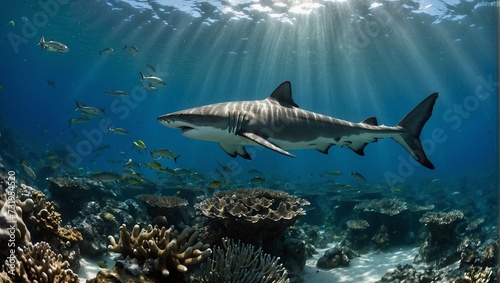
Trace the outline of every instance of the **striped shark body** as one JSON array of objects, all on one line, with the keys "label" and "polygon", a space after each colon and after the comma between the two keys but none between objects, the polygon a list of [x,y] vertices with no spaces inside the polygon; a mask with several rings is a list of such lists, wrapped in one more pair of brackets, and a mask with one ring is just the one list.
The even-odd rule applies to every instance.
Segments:
[{"label": "striped shark body", "polygon": [[331,146],[346,146],[358,154],[364,155],[364,149],[367,144],[388,137],[393,139],[400,144],[421,164],[430,169],[434,169],[434,165],[428,160],[421,143],[419,137],[423,127],[430,117],[438,94],[434,93],[430,95],[404,117],[399,123],[394,126],[379,125],[375,117],[368,118],[359,123],[355,123],[300,109],[292,97],[290,82],[286,81],[277,87],[267,99],[255,101],[240,101],[212,104],[162,115],[157,118],[160,123],[170,128],[176,128],[182,130],[182,135],[190,138],[208,141],[218,142],[224,151],[233,157],[240,156],[246,159],[251,159],[244,145],[259,145],[291,157],[295,157],[287,150],[306,149],[315,149],[323,153],[327,154]]}]

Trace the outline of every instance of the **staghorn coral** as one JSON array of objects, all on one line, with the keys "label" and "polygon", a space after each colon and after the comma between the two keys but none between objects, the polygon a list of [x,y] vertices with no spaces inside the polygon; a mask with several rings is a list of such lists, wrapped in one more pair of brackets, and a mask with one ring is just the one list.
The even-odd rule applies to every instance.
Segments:
[{"label": "staghorn coral", "polygon": [[201,269],[196,273],[191,276],[191,282],[210,283],[228,282],[249,283],[285,283],[290,282],[287,276],[287,270],[279,263],[279,259],[263,252],[260,248],[256,250],[255,247],[249,244],[242,244],[239,240],[236,244],[233,240],[223,237],[222,242],[223,248],[219,247],[215,248],[213,256],[208,259],[206,263],[201,264]]},{"label": "staghorn coral", "polygon": [[28,243],[25,247],[16,249],[18,253],[17,260],[12,262],[7,260],[4,266],[2,274],[0,274],[0,281],[5,282],[25,283],[40,282],[65,282],[70,283],[75,282],[79,282],[78,277],[69,267],[70,265],[67,261],[63,261],[63,256],[52,251],[48,243],[44,242],[40,242],[33,245],[32,243]]},{"label": "staghorn coral", "polygon": [[194,227],[184,229],[180,234],[172,225],[168,230],[164,227],[160,229],[150,225],[145,229],[141,230],[139,226],[135,225],[130,233],[128,232],[125,223],[120,228],[120,236],[118,244],[113,236],[109,236],[110,245],[107,247],[111,251],[120,253],[125,257],[137,258],[141,264],[148,259],[154,258],[154,268],[164,276],[169,276],[172,271],[175,272],[184,273],[188,270],[187,266],[198,264],[212,254],[212,251],[207,244],[201,242],[197,242],[198,234]]},{"label": "staghorn coral", "polygon": [[281,191],[271,190],[260,188],[254,189],[245,189],[222,191],[215,193],[214,196],[196,204],[195,207],[199,213],[209,218],[212,225],[207,233],[217,233],[231,238],[240,239],[244,242],[263,247],[266,252],[268,252],[278,245],[277,241],[282,237],[285,230],[296,222],[299,217],[306,214],[303,206],[310,204],[306,200],[293,196]]}]

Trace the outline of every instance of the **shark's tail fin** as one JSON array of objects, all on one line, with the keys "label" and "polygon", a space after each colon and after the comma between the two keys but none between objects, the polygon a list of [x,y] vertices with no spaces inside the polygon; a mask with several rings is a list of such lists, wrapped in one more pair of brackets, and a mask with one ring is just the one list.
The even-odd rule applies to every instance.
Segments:
[{"label": "shark's tail fin", "polygon": [[405,132],[398,136],[392,138],[399,143],[422,165],[430,169],[435,169],[434,165],[430,162],[425,153],[419,137],[423,127],[430,117],[436,100],[438,96],[438,93],[433,93],[425,99],[405,116],[401,120],[397,125],[402,128]]}]

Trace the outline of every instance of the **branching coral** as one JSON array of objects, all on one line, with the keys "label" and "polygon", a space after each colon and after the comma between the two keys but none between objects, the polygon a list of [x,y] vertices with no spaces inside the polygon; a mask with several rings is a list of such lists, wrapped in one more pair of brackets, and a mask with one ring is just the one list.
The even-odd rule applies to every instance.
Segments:
[{"label": "branching coral", "polygon": [[242,283],[284,283],[289,282],[286,269],[279,263],[279,258],[272,257],[271,255],[263,253],[262,249],[255,249],[255,247],[249,244],[242,244],[239,240],[237,244],[231,239],[225,238],[222,240],[223,248],[216,247],[214,251],[214,255],[201,265],[201,271],[193,275],[192,281],[203,283],[235,282]]},{"label": "branching coral", "polygon": [[127,230],[126,225],[123,224],[120,228],[120,236],[118,244],[113,236],[109,236],[110,245],[107,247],[111,251],[121,253],[124,257],[129,256],[137,259],[142,262],[147,259],[151,258],[155,259],[154,265],[156,270],[160,272],[164,276],[168,276],[173,269],[179,272],[184,273],[188,270],[187,266],[198,264],[212,254],[212,251],[207,244],[197,242],[199,234],[194,227],[187,228],[180,233],[172,226],[168,229],[149,226],[145,229],[141,230],[139,226],[135,225],[130,234]]},{"label": "branching coral", "polygon": [[65,282],[70,283],[75,282],[79,282],[78,277],[69,267],[70,265],[67,261],[63,261],[63,256],[52,251],[48,243],[44,242],[40,242],[33,245],[32,243],[28,243],[24,248],[18,248],[17,260],[13,262],[6,261],[2,275],[0,278],[7,282],[21,282],[25,283],[40,282]]}]

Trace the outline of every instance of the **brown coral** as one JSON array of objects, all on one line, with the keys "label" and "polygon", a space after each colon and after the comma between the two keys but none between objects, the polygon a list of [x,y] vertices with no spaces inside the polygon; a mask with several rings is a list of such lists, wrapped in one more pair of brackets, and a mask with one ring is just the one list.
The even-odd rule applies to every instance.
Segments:
[{"label": "brown coral", "polygon": [[407,208],[406,202],[398,201],[400,200],[394,199],[385,198],[378,200],[372,200],[366,201],[356,205],[355,208],[356,209],[362,210],[366,212],[375,212],[387,215],[392,216],[396,215],[406,210]]},{"label": "brown coral", "polygon": [[141,230],[139,226],[135,225],[130,233],[128,232],[125,223],[120,228],[120,233],[119,242],[117,243],[113,236],[109,236],[110,245],[107,247],[111,251],[120,253],[124,256],[129,256],[137,259],[142,262],[150,258],[154,258],[154,265],[156,270],[160,272],[164,276],[169,276],[173,270],[184,274],[188,270],[187,266],[197,264],[205,259],[213,253],[208,245],[201,242],[197,242],[199,234],[194,227],[185,229],[180,233],[172,226],[168,229],[149,226],[145,229]]},{"label": "brown coral", "polygon": [[35,200],[35,204],[36,220],[37,224],[45,230],[57,236],[65,241],[70,241],[77,242],[83,240],[83,236],[78,230],[65,228],[60,226],[62,219],[60,213],[56,211],[56,208],[54,203],[50,201],[46,201],[44,194],[38,191],[34,191],[33,196]]},{"label": "brown coral", "polygon": [[23,248],[18,248],[17,260],[15,262],[4,265],[3,273],[0,277],[6,282],[21,282],[25,283],[38,282],[66,282],[68,283],[79,282],[78,277],[69,267],[70,265],[67,261],[63,261],[63,256],[52,251],[48,243],[44,242],[40,242],[35,244],[29,243]]},{"label": "brown coral", "polygon": [[296,222],[299,216],[305,215],[304,205],[310,205],[308,201],[288,194],[281,191],[271,190],[260,188],[254,189],[245,189],[221,191],[214,194],[214,196],[196,204],[195,207],[199,213],[209,218],[211,222],[211,225],[207,232],[210,238],[210,234],[220,234],[227,237],[241,240],[246,243],[252,244],[264,248],[264,251],[269,252],[273,250],[277,245],[276,241],[282,237],[285,230]]},{"label": "brown coral", "polygon": [[164,216],[168,219],[169,223],[174,225],[177,227],[183,220],[185,224],[189,224],[190,220],[188,216],[190,215],[189,211],[190,207],[187,207],[188,201],[182,198],[174,196],[163,196],[147,194],[142,194],[135,197],[144,203],[146,207],[148,215],[149,215],[153,218],[160,216]]}]

